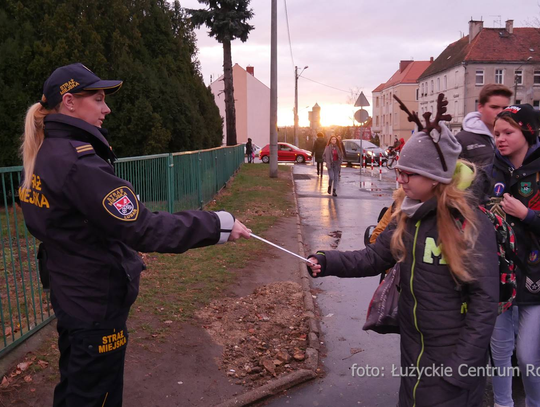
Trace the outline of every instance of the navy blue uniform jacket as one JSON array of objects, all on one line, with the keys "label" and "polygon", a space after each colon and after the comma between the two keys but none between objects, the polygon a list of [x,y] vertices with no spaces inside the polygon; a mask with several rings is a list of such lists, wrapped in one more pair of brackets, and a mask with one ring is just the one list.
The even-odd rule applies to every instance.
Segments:
[{"label": "navy blue uniform jacket", "polygon": [[61,114],[50,114],[45,119],[45,139],[37,155],[31,189],[18,191],[26,224],[30,232],[45,244],[48,254],[47,268],[50,272],[50,285],[55,307],[80,320],[92,322],[126,317],[130,306],[137,298],[140,276],[144,265],[137,251],[180,253],[192,248],[221,243],[227,240],[235,219],[227,212],[188,211],[172,214],[165,212],[150,212],[138,199],[130,183],[116,176],[112,163],[114,156],[104,135],[106,131],[91,125],[84,121]]}]

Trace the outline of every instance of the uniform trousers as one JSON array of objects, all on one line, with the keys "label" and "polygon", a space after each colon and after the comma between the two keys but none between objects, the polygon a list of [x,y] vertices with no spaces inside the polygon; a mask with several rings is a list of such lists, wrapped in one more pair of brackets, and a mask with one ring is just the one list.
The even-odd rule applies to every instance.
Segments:
[{"label": "uniform trousers", "polygon": [[104,321],[91,323],[83,322],[72,317],[56,307],[55,312],[57,316],[57,328],[59,335],[60,367],[60,382],[54,390],[54,407],[122,407],[124,364],[128,338],[125,318],[114,321]]}]

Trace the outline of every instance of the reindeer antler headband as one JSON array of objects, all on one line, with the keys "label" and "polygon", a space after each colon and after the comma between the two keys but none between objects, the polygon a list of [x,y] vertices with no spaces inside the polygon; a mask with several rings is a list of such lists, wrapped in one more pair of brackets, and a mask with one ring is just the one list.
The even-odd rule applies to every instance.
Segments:
[{"label": "reindeer antler headband", "polygon": [[[442,120],[449,121],[453,118],[450,114],[445,114],[447,111],[448,100],[444,100],[444,93],[439,93],[437,100],[437,112],[434,121],[430,121],[432,113],[430,112],[424,112],[423,117],[426,122],[426,126],[424,127],[419,118],[418,114],[414,111],[411,113],[402,101],[394,94],[393,97],[398,103],[400,107],[408,116],[408,122],[414,122],[417,126],[419,131],[422,131],[428,135],[429,135],[434,144],[440,159],[444,171],[447,171],[447,167],[445,159],[440,148],[439,143],[442,132],[438,122]],[[431,134],[432,130],[437,130],[439,136],[436,140]]]}]

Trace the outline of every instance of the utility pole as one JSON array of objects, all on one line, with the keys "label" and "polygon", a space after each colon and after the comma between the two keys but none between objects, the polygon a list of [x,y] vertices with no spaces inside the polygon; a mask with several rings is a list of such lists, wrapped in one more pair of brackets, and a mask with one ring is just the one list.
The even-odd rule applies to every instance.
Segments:
[{"label": "utility pole", "polygon": [[295,97],[294,118],[294,146],[298,146],[299,141],[298,140],[298,120],[299,122],[298,113],[298,79],[301,75],[304,70],[308,68],[308,66],[305,66],[300,73],[299,75],[298,72],[298,68],[299,67],[295,66]]},{"label": "utility pole", "polygon": [[298,147],[298,120],[299,122],[298,115],[298,68],[299,67],[295,66],[295,97],[294,118],[294,145]]},{"label": "utility pole", "polygon": [[271,64],[270,101],[270,178],[278,178],[278,162],[277,139],[277,0],[272,0],[271,5]]}]

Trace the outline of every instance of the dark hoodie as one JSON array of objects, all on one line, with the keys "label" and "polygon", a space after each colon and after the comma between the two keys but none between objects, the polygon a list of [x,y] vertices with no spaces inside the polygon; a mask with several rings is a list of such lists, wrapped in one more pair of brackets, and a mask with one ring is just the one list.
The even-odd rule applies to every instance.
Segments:
[{"label": "dark hoodie", "polygon": [[[513,227],[516,237],[517,254],[521,261],[527,266],[527,270],[517,270],[517,280],[518,288],[516,300],[517,305],[535,305],[540,304],[540,190],[539,186],[540,176],[540,143],[537,139],[537,143],[530,147],[521,167],[516,169],[507,157],[503,156],[497,151],[493,165],[489,170],[493,185],[491,196],[488,208],[500,215]],[[508,193],[521,202],[529,209],[524,221],[505,213],[500,206],[504,193]]]},{"label": "dark hoodie", "polygon": [[323,162],[323,155],[326,145],[326,141],[324,137],[317,137],[313,145],[312,152],[312,153],[315,158],[316,162]]}]

